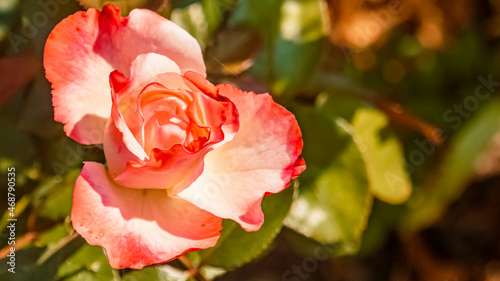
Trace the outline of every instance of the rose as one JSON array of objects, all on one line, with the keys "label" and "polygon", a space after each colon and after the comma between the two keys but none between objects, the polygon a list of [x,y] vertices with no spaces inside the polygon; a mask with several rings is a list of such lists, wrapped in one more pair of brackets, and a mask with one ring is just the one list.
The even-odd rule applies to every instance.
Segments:
[{"label": "rose", "polygon": [[229,84],[214,86],[207,81],[200,48],[195,39],[175,24],[148,10],[133,10],[128,17],[122,18],[117,7],[108,4],[101,12],[91,9],[70,16],[57,25],[49,36],[45,47],[44,64],[47,79],[52,83],[55,120],[65,124],[64,129],[68,136],[83,144],[103,144],[107,166],[94,162],[86,162],[75,184],[71,217],[74,228],[90,244],[104,247],[112,268],[138,268],[171,260],[187,252],[214,246],[220,235],[222,217],[239,223],[247,231],[257,231],[265,220],[260,206],[263,196],[281,191],[306,168],[301,157],[302,142],[300,130],[293,115],[272,100],[269,94],[257,94],[242,91]]}]

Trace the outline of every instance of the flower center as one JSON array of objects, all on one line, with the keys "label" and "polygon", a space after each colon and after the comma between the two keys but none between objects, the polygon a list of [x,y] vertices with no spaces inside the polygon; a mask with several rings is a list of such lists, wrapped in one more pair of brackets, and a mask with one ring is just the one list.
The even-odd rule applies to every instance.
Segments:
[{"label": "flower center", "polygon": [[143,146],[148,155],[155,147],[166,151],[177,144],[183,145],[186,150],[193,153],[201,149],[210,138],[211,129],[204,122],[204,118],[203,111],[197,103],[193,94],[182,89],[178,90],[173,90],[167,89],[157,84],[153,84],[146,87],[141,94],[140,101],[140,112],[144,120],[142,132]]}]

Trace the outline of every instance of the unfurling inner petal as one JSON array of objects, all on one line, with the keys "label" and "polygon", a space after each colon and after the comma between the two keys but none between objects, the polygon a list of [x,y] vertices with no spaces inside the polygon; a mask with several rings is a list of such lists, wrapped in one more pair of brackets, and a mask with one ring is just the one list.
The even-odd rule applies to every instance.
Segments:
[{"label": "unfurling inner petal", "polygon": [[215,92],[208,94],[202,91],[210,90],[208,82],[203,89],[199,89],[188,80],[176,73],[165,73],[157,76],[146,86],[142,89],[133,105],[125,106],[121,114],[135,138],[148,156],[148,160],[138,162],[131,159],[121,172],[113,174],[114,180],[124,186],[134,188],[144,188],[146,180],[148,188],[168,189],[174,194],[184,189],[200,175],[203,170],[203,157],[210,151],[233,138],[235,131],[239,128],[238,114],[233,103]]}]

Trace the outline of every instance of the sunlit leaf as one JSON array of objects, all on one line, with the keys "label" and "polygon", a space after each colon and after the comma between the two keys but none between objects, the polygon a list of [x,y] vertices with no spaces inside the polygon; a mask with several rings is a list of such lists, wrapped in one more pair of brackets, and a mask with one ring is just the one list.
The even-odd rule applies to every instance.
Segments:
[{"label": "sunlit leaf", "polygon": [[38,236],[34,244],[41,247],[56,243],[60,240],[69,235],[68,231],[67,230],[64,225],[60,224],[44,232]]},{"label": "sunlit leaf", "polygon": [[300,191],[293,203],[290,212],[285,221],[286,226],[293,229],[298,232],[319,242],[327,244],[337,243],[343,240],[343,235],[342,230],[339,225],[335,215],[326,204],[319,200],[318,196],[314,193],[314,189],[305,186],[300,189]]},{"label": "sunlit leaf", "polygon": [[390,130],[388,117],[380,111],[357,99],[338,96],[331,96],[324,94],[318,98],[320,107],[326,111],[343,116],[352,124],[352,133],[366,165],[371,193],[379,199],[394,204],[402,203],[407,200],[411,192],[411,181],[405,166],[405,162],[402,147],[399,141]]},{"label": "sunlit leaf", "polygon": [[280,34],[283,39],[299,43],[303,43],[312,42],[322,38],[326,35],[327,28],[326,23],[326,6],[323,1],[311,0],[285,0],[281,9]]},{"label": "sunlit leaf", "polygon": [[293,202],[291,210],[285,221],[287,226],[304,235],[326,244],[340,243],[337,253],[352,253],[357,250],[371,210],[372,198],[368,186],[367,171],[359,149],[355,142],[351,133],[354,129],[345,120],[319,112],[313,108],[296,108],[295,112],[303,133],[304,145],[303,157],[309,167],[300,178],[300,191],[298,197]]},{"label": "sunlit leaf", "polygon": [[320,62],[323,58],[322,50],[325,45],[323,40],[326,34],[324,22],[327,18],[326,11],[325,2],[314,0],[285,0],[281,9],[281,18],[279,30],[279,38],[275,40],[273,60],[275,76],[273,91],[277,94],[282,94],[300,91],[303,86],[315,73]]},{"label": "sunlit leaf", "polygon": [[247,232],[241,228],[238,224],[230,220],[224,220],[220,239],[215,247],[206,250],[200,251],[201,257],[201,264],[205,264],[228,269],[233,269],[251,261],[259,256],[265,251],[282,228],[284,219],[289,210],[294,191],[291,186],[284,191],[264,198],[262,206],[265,217],[265,221],[260,230],[253,232]]},{"label": "sunlit leaf", "polygon": [[251,1],[242,1],[234,13],[231,21],[233,25],[246,27],[259,32],[265,44],[254,65],[250,70],[264,81],[272,85],[273,93],[278,95],[285,94],[289,95],[298,92],[301,88],[316,71],[322,58],[322,51],[324,46],[326,11],[323,1],[311,0],[285,0],[283,1],[267,1],[263,2]]},{"label": "sunlit leaf", "polygon": [[71,281],[94,280],[101,281],[113,280],[114,275],[112,270],[102,248],[98,246],[92,246],[87,244],[83,246],[71,256],[59,267],[57,275],[58,280]]},{"label": "sunlit leaf", "polygon": [[362,154],[366,163],[369,176],[370,185],[370,189],[374,196],[384,201],[391,203],[401,203],[407,200],[411,191],[411,182],[407,172],[405,169],[403,153],[400,143],[388,129],[388,120],[386,116],[378,110],[371,108],[364,108],[356,111],[354,118],[352,122],[354,129],[360,138],[360,146],[365,146]]},{"label": "sunlit leaf", "polygon": [[223,21],[224,17],[223,18],[225,12],[231,9],[235,6],[236,0],[202,0],[201,3],[203,9],[207,24],[208,33],[210,37],[213,33],[220,25]]},{"label": "sunlit leaf", "polygon": [[3,17],[0,17],[0,42],[2,42],[7,36],[12,26],[15,22],[17,18],[17,14],[16,11],[19,1],[20,0],[4,0],[0,2],[0,13]]},{"label": "sunlit leaf", "polygon": [[219,28],[223,21],[225,13],[233,8],[236,0],[202,0],[200,1],[193,1],[189,5],[185,5],[173,9],[170,18],[173,21],[184,29],[188,31],[192,36],[196,38],[203,50],[209,45],[211,44],[214,39],[214,32]]},{"label": "sunlit leaf", "polygon": [[201,2],[194,2],[193,4],[180,8],[174,9],[171,14],[171,20],[181,27],[187,31],[195,38],[196,38],[202,49],[205,49],[209,33],[208,26],[203,8]]}]

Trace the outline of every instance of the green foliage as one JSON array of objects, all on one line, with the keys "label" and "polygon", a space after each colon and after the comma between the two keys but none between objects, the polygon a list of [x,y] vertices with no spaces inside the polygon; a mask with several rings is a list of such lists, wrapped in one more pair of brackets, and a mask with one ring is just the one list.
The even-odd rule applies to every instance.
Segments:
[{"label": "green foliage", "polygon": [[[223,22],[225,13],[233,9],[236,1],[234,0],[202,0],[198,1],[185,1],[188,3],[179,3],[177,7],[171,12],[170,19],[183,28],[188,31],[191,35],[197,39],[203,50],[212,43],[215,31],[220,27]],[[176,6],[175,1],[173,6]]]},{"label": "green foliage", "polygon": [[60,266],[57,273],[57,280],[66,281],[73,281],[94,280],[98,281],[113,280],[115,274],[109,264],[102,248],[97,246],[91,246],[87,244],[79,249]]},{"label": "green foliage", "polygon": [[322,52],[324,45],[326,12],[321,1],[310,0],[253,1],[249,0],[240,2],[230,21],[231,25],[250,28],[259,33],[263,41],[263,48],[251,69],[252,73],[272,86],[273,92],[277,95],[291,95],[298,92],[316,71],[322,58]]},{"label": "green foliage", "polygon": [[56,123],[53,119],[54,111],[53,113],[51,96],[46,94],[50,91],[50,83],[41,75],[35,79],[28,92],[24,107],[28,109],[23,111],[20,121],[20,125],[23,130],[39,137],[46,139],[56,137],[59,133],[61,129],[61,124]]},{"label": "green foliage", "polygon": [[389,130],[387,117],[381,112],[361,101],[353,98],[332,97],[325,94],[318,97],[318,105],[314,108],[297,108],[295,112],[303,133],[304,145],[303,156],[309,166],[300,179],[301,186],[300,191],[285,222],[287,226],[306,236],[326,244],[341,244],[336,250],[337,254],[357,252],[371,209],[372,195],[390,203],[401,203],[408,199],[411,188],[411,182],[405,169],[401,145],[397,139]]},{"label": "green foliage", "polygon": [[[3,15],[0,19],[0,43],[4,43],[4,40],[8,38],[9,33],[12,27],[15,23],[17,19],[17,9],[19,4],[19,0],[3,0],[0,9],[0,13]],[[4,44],[0,44],[3,48]]]},{"label": "green foliage", "polygon": [[[338,249],[338,253],[351,253],[356,251],[370,212],[372,200],[368,187],[368,176],[358,147],[355,142],[351,133],[354,128],[343,119],[328,115],[315,109],[305,108],[299,108],[295,112],[303,132],[304,146],[303,156],[308,166],[300,181],[301,187],[298,195],[286,220],[286,225],[304,235],[323,243],[330,244],[338,243],[343,245]],[[314,132],[319,129],[323,131],[320,136]],[[316,127],[321,124],[321,128]]]},{"label": "green foliage", "polygon": [[423,228],[434,222],[441,216],[447,205],[457,199],[463,192],[466,185],[473,177],[475,168],[475,162],[480,154],[485,150],[487,145],[493,137],[500,129],[500,101],[496,98],[492,98],[489,102],[479,109],[464,126],[450,141],[448,149],[445,154],[435,177],[430,178],[426,184],[426,188],[418,191],[409,203],[412,209],[404,221],[404,226],[413,229]]},{"label": "green foliage", "polygon": [[358,99],[324,94],[318,97],[320,107],[327,111],[344,117],[352,124],[352,128],[351,132],[355,141],[359,148],[368,173],[369,186],[371,193],[379,199],[391,203],[396,204],[405,202],[410,195],[411,189],[411,182],[407,171],[406,170],[402,147],[399,141],[396,137],[390,130],[388,117],[382,112],[366,103]]},{"label": "green foliage", "polygon": [[262,206],[265,217],[264,223],[258,231],[254,232],[247,232],[240,227],[237,223],[226,219],[223,223],[223,230],[220,238],[216,246],[206,250],[200,251],[201,264],[229,269],[233,269],[240,267],[256,258],[264,252],[282,228],[283,224],[283,220],[287,214],[293,197],[294,189],[290,187],[284,191],[264,198]]},{"label": "green foliage", "polygon": [[189,278],[189,274],[187,272],[180,270],[168,265],[162,265],[158,266],[149,267],[139,271],[135,271],[128,274],[120,280],[127,281],[138,281],[142,280],[161,281],[189,281],[194,279]]},{"label": "green foliage", "polygon": [[276,31],[277,25],[280,20],[280,8],[284,0],[268,1],[239,0],[238,5],[231,17],[230,24],[234,26],[241,26],[250,28],[262,34],[268,34],[266,38],[274,36]]},{"label": "green foliage", "polygon": [[63,219],[69,216],[71,211],[73,188],[77,177],[80,173],[80,169],[76,169],[67,174],[61,181],[59,177],[51,178],[47,184],[47,188],[39,187],[36,192],[33,201],[35,205],[34,207],[40,212],[40,216],[51,219]]},{"label": "green foliage", "polygon": [[[43,248],[31,248],[27,249],[22,249],[16,252],[16,259],[24,261],[22,267],[16,270],[15,274],[10,273],[7,269],[11,267],[7,263],[9,258],[1,259],[0,270],[0,277],[2,280],[23,281],[27,281],[36,280],[34,277],[37,270],[36,262],[42,255],[45,249]],[[46,277],[53,278],[54,274],[49,274],[42,272],[42,277]],[[38,275],[41,270],[37,272],[37,276]]]},{"label": "green foliage", "polygon": [[306,83],[316,72],[321,60],[323,57],[322,51],[324,46],[325,29],[324,22],[326,18],[323,2],[314,0],[285,0],[281,8],[281,19],[279,27],[279,36],[269,48],[269,52],[272,52],[270,63],[273,65],[274,73],[271,73],[272,80],[274,85],[273,90],[276,94],[289,95],[297,92],[303,89],[302,85]]},{"label": "green foliage", "polygon": [[202,49],[206,48],[207,42],[209,38],[209,25],[207,21],[204,6],[199,2],[195,2],[180,8],[174,9],[170,15],[170,19],[177,24],[190,33],[194,37],[196,38]]},{"label": "green foliage", "polygon": [[1,260],[0,271],[1,269],[0,276],[3,280],[22,281],[33,280],[54,280],[59,266],[86,242],[81,237],[74,235],[68,236],[51,245],[47,249],[41,248],[33,248],[23,249],[16,252],[18,266],[14,275],[6,269],[11,268],[7,263],[8,257]]},{"label": "green foliage", "polygon": [[0,156],[2,160],[7,161],[9,159],[16,164],[29,165],[30,160],[34,157],[35,151],[33,146],[33,142],[29,135],[25,132],[19,130],[19,127],[14,124],[4,117],[5,118],[0,117],[0,123],[1,125],[0,130],[3,136],[11,136],[8,138],[2,138],[0,141]]}]

